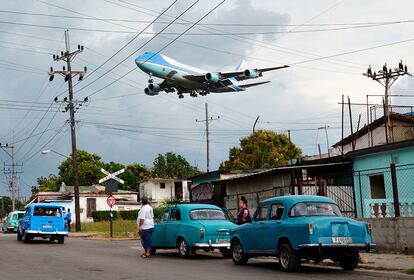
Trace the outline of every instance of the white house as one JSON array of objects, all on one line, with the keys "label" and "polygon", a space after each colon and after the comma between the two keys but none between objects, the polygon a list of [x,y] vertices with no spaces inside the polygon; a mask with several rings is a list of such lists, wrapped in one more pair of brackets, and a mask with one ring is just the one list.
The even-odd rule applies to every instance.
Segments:
[{"label": "white house", "polygon": [[181,199],[185,201],[189,201],[189,182],[191,181],[186,180],[162,178],[153,178],[143,182],[139,186],[139,194],[140,198],[145,196],[149,198],[154,207],[155,206],[159,205],[163,200],[168,199],[177,198]]},{"label": "white house", "polygon": [[[105,186],[95,185],[93,186],[80,186],[79,194],[80,214],[81,222],[93,222],[92,213],[95,211],[109,211],[110,209],[107,203],[108,194],[105,193]],[[59,192],[41,192],[37,193],[34,202],[49,202],[61,205],[66,209],[71,209],[73,222],[76,221],[75,213],[74,190],[74,186],[66,186],[63,182]],[[138,201],[138,192],[120,190],[112,195],[118,200],[112,209],[113,211],[136,210],[141,208],[141,205]]]}]

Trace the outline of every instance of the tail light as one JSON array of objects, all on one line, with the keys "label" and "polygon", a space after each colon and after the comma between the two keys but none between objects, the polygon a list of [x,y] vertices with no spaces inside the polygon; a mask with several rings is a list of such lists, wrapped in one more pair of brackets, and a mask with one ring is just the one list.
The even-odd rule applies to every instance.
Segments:
[{"label": "tail light", "polygon": [[312,236],[313,232],[313,224],[309,224],[309,234],[311,234]]},{"label": "tail light", "polygon": [[367,226],[368,227],[368,231],[371,235],[372,233],[372,224],[370,223],[369,222]]},{"label": "tail light", "polygon": [[200,228],[200,237],[201,239],[204,238],[205,232],[203,228]]}]

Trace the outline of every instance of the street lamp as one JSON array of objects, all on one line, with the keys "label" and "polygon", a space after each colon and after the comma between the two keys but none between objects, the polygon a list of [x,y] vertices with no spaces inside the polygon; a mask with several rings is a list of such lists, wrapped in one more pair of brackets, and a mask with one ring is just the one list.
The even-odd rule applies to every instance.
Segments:
[{"label": "street lamp", "polygon": [[56,151],[51,149],[49,149],[41,151],[41,154],[46,154],[51,153],[51,152],[59,155],[67,159],[71,159],[72,158]]},{"label": "street lamp", "polygon": [[330,127],[326,125],[322,127],[317,128],[319,129],[317,130],[323,129],[325,130],[326,140],[327,149],[328,157],[330,156],[329,149],[329,141],[327,129]]}]

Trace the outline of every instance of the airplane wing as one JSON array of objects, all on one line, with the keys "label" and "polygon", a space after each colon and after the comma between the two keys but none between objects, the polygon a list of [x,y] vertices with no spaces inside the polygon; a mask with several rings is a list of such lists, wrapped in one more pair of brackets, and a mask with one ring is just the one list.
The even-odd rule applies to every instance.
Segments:
[{"label": "airplane wing", "polygon": [[269,83],[271,81],[264,81],[262,82],[253,83],[249,84],[239,85],[240,88],[246,88],[260,85]]},{"label": "airplane wing", "polygon": [[[285,68],[289,67],[288,65],[284,65],[282,66],[266,68],[261,68],[242,70],[222,72],[218,72],[217,74],[219,78],[219,82],[224,82],[224,84],[226,80],[230,78],[234,78],[239,81],[260,77],[261,77],[263,72],[271,71]],[[206,81],[205,77],[207,73],[202,73],[198,74],[184,75],[184,78],[201,83]]]}]

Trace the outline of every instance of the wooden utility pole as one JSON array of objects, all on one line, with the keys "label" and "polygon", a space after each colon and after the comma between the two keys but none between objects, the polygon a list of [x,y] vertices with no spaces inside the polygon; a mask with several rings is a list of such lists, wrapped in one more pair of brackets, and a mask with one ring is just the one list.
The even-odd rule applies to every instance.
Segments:
[{"label": "wooden utility pole", "polygon": [[[16,211],[17,183],[17,174],[22,172],[17,170],[17,167],[21,167],[24,165],[22,164],[17,164],[15,160],[15,146],[6,144],[7,145],[2,145],[0,142],[0,148],[4,150],[10,157],[11,160],[11,164],[5,164],[3,172],[9,179],[9,188],[11,193],[12,207],[12,211]],[[11,149],[11,153],[8,152],[7,149]],[[5,168],[8,167],[8,169]],[[11,166],[11,171],[10,169]]]},{"label": "wooden utility pole", "polygon": [[70,120],[69,120],[71,132],[72,156],[71,154],[73,169],[73,174],[74,196],[75,202],[76,232],[81,232],[79,196],[79,185],[78,164],[77,157],[76,134],[75,110],[84,103],[88,101],[87,97],[83,101],[73,100],[73,85],[72,78],[78,75],[80,80],[82,80],[86,72],[86,66],[83,71],[72,71],[71,62],[77,54],[83,52],[84,47],[79,45],[77,50],[71,53],[70,50],[69,31],[66,29],[65,34],[66,52],[61,52],[61,55],[53,55],[53,59],[56,61],[62,60],[66,62],[67,71],[63,65],[63,71],[53,71],[52,67],[49,74],[51,82],[54,78],[54,74],[59,74],[63,76],[66,82],[68,82],[68,95],[69,99],[65,98],[60,102],[56,96],[55,101],[67,104],[65,108],[64,112],[69,111],[70,115]]},{"label": "wooden utility pole", "polygon": [[208,109],[208,103],[205,103],[205,119],[201,120],[196,119],[196,122],[205,122],[206,124],[206,148],[207,164],[206,162],[207,168],[207,172],[211,171],[210,170],[210,148],[209,129],[209,122],[212,121],[217,120],[221,117],[217,116],[216,118],[210,117],[209,118]]}]

